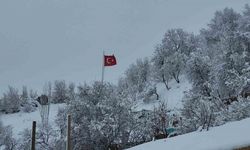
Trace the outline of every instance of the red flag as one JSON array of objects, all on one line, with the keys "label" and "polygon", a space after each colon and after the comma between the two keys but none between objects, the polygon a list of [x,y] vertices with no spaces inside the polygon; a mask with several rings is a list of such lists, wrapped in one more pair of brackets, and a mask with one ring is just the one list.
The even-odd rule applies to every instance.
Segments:
[{"label": "red flag", "polygon": [[104,55],[104,66],[112,66],[117,64],[116,59],[114,55]]}]

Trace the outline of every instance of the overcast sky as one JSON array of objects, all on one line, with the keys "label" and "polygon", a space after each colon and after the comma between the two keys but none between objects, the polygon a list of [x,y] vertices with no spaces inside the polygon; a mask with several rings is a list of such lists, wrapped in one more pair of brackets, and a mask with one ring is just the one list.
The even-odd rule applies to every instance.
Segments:
[{"label": "overcast sky", "polygon": [[167,29],[180,27],[191,32],[198,33],[200,29],[205,26],[213,16],[216,10],[220,10],[226,7],[231,7],[240,12],[246,3],[250,4],[250,0],[0,0],[0,93],[6,90],[9,84],[20,89],[22,85],[26,85],[39,91],[47,81],[61,80],[72,81],[77,84],[86,82],[91,83],[96,80],[101,80],[102,52],[115,55],[119,64],[113,67],[106,68],[105,73],[105,81],[116,83],[118,79],[128,67],[132,63],[138,58],[142,58],[146,56],[151,57],[156,44],[160,43],[164,33]]}]

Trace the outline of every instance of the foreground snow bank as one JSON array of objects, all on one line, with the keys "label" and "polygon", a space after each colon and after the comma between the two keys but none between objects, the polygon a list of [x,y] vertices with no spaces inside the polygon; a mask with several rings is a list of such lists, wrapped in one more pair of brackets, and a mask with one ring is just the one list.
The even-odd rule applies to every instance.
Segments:
[{"label": "foreground snow bank", "polygon": [[191,150],[228,150],[242,147],[249,146],[250,144],[250,133],[249,135],[250,127],[250,118],[244,120],[228,123],[226,124],[221,126],[212,128],[208,131],[200,132],[195,132],[175,137],[151,142],[134,147],[128,150],[181,150],[186,149]]}]

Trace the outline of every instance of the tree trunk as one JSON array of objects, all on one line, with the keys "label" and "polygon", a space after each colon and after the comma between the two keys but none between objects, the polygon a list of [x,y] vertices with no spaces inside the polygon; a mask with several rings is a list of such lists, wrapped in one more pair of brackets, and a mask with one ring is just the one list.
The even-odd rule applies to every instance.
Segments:
[{"label": "tree trunk", "polygon": [[170,86],[169,88],[168,83],[165,78],[163,74],[162,76],[162,80],[165,85],[166,89],[169,90],[170,90]]},{"label": "tree trunk", "polygon": [[208,131],[211,123],[212,118],[212,114],[210,114],[207,127],[207,131]]},{"label": "tree trunk", "polygon": [[154,87],[154,92],[156,96],[156,99],[159,100],[159,94],[157,93],[157,89],[158,88]]},{"label": "tree trunk", "polygon": [[180,83],[179,77],[180,76],[175,74],[175,73],[172,73],[173,78],[175,79],[177,83]]}]

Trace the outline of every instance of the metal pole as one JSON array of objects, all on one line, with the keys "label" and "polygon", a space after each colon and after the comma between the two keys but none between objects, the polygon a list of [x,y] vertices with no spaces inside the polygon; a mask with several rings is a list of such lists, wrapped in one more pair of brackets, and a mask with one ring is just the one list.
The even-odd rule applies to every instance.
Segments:
[{"label": "metal pole", "polygon": [[[49,120],[50,106],[50,96],[49,95],[51,94],[48,94],[48,104],[47,109],[48,107],[47,113],[46,124],[46,128],[47,136],[46,141],[48,144],[49,139],[49,135],[48,137],[49,133]],[[50,86],[49,88],[51,88]],[[50,91],[50,90],[49,89],[49,91]]]},{"label": "metal pole", "polygon": [[102,76],[101,83],[103,86],[104,78],[104,68],[105,56],[105,52],[103,50],[103,52],[102,61],[103,59],[102,64]]},{"label": "metal pole", "polygon": [[33,121],[32,128],[32,144],[31,142],[32,146],[31,144],[31,150],[35,150],[35,142],[36,136],[35,138],[36,132],[36,121]]},{"label": "metal pole", "polygon": [[68,114],[67,117],[67,122],[68,120],[67,125],[67,143],[66,150],[71,150],[71,115]]}]

